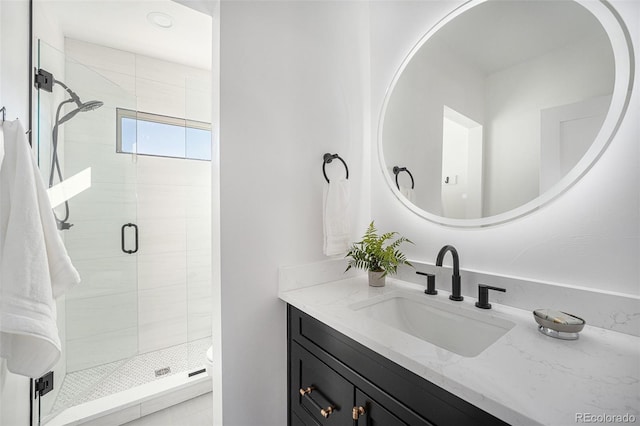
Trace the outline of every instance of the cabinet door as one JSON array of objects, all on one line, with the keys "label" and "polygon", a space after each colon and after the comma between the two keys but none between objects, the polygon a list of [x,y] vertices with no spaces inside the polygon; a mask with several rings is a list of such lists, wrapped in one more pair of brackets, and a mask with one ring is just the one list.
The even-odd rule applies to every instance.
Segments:
[{"label": "cabinet door", "polygon": [[364,408],[364,413],[358,417],[357,422],[353,422],[359,426],[406,426],[407,424],[395,416],[371,398],[358,389],[356,389],[356,407],[360,407]]},{"label": "cabinet door", "polygon": [[[291,370],[290,399],[291,409],[305,425],[331,425],[342,426],[352,424],[352,412],[354,396],[354,389],[353,385],[309,352],[294,342],[291,346],[291,353],[290,366]],[[305,393],[306,389],[311,389]]]},{"label": "cabinet door", "polygon": [[[290,415],[290,426],[308,426],[293,412],[291,412]],[[314,423],[310,424],[315,426],[318,423]]]}]

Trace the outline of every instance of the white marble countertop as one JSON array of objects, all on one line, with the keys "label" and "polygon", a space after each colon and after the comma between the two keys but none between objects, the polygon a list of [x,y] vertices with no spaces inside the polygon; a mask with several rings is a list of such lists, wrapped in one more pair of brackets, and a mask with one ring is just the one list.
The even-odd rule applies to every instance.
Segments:
[{"label": "white marble countertop", "polygon": [[[437,296],[424,295],[424,287],[388,277],[386,287],[374,288],[369,286],[365,275],[296,289],[281,290],[279,295],[281,299],[405,368],[501,419],[513,425],[573,425],[582,423],[615,424],[624,423],[624,418],[640,422],[640,338],[586,325],[578,340],[568,341],[547,337],[539,332],[531,312],[493,303],[491,310],[484,311],[474,307],[475,299],[468,297],[462,302],[449,301],[447,292],[440,290]],[[474,309],[487,315],[510,320],[517,324],[497,341],[475,357],[466,357],[453,353],[369,318],[349,308],[351,304],[390,293],[396,291],[408,292],[417,299],[427,297],[464,309]]]}]

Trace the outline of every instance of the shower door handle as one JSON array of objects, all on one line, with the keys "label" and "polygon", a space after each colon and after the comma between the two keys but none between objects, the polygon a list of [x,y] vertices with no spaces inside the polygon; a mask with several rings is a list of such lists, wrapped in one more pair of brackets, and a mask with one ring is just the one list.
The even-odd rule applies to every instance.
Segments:
[{"label": "shower door handle", "polygon": [[[121,247],[123,252],[128,254],[132,254],[137,252],[138,250],[138,227],[136,224],[130,223],[126,223],[128,224],[123,225],[121,229]],[[133,250],[127,250],[125,247],[125,228],[127,228],[128,227],[133,227],[134,229],[135,245],[135,249]]]}]

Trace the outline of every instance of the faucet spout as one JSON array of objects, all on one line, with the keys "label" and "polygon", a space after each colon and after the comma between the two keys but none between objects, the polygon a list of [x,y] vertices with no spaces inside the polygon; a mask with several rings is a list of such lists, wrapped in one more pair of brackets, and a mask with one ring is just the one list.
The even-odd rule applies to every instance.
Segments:
[{"label": "faucet spout", "polygon": [[436,266],[442,266],[443,261],[444,257],[447,252],[451,252],[453,260],[452,290],[452,292],[449,298],[455,301],[461,301],[465,298],[461,294],[461,280],[459,272],[459,256],[457,250],[451,245],[446,245],[442,247],[437,256],[436,262]]}]

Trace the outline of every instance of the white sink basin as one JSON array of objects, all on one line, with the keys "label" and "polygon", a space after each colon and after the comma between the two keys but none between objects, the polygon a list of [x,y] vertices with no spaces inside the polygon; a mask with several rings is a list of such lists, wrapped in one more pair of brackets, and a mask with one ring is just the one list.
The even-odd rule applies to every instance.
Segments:
[{"label": "white sink basin", "polygon": [[452,352],[467,357],[475,357],[495,342],[515,326],[514,322],[492,316],[490,312],[470,306],[456,305],[466,302],[454,302],[433,300],[431,296],[410,293],[394,292],[386,295],[354,304],[349,308],[368,317]]}]

